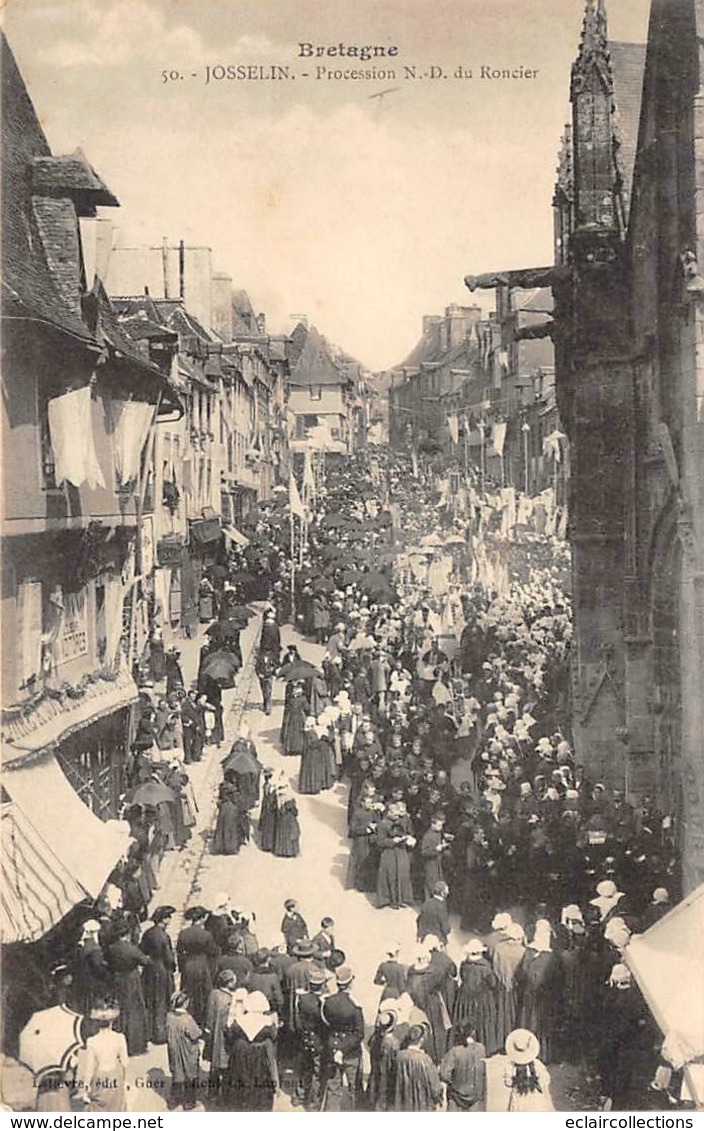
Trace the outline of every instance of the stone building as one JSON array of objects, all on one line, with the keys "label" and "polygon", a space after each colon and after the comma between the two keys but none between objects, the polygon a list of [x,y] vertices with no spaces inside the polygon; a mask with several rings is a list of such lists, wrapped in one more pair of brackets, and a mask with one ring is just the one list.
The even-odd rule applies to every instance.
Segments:
[{"label": "stone building", "polygon": [[[635,802],[654,796],[682,856],[683,887],[687,892],[704,880],[704,466],[704,268],[704,69],[704,10],[698,0],[653,0],[647,47],[609,42],[604,0],[589,0],[571,83],[572,124],[563,142],[555,204],[555,267],[502,275],[512,283],[551,283],[555,300],[554,333],[558,404],[571,449],[570,535],[573,551],[575,626],[572,673],[575,739],[579,756],[593,777],[621,789]],[[468,283],[491,285],[489,276]]]},{"label": "stone building", "polygon": [[2,319],[3,323],[2,414],[3,486],[2,511],[2,735],[3,757],[2,828],[3,894],[0,922],[4,945],[21,945],[41,938],[81,902],[94,899],[126,847],[126,837],[117,820],[126,786],[133,706],[138,694],[129,659],[145,610],[139,586],[141,508],[144,500],[143,458],[160,413],[178,416],[182,408],[170,376],[173,345],[168,339],[159,361],[146,340],[127,336],[96,272],[86,231],[99,206],[116,206],[118,202],[80,151],[64,156],[53,155],[9,47],[2,38]]}]

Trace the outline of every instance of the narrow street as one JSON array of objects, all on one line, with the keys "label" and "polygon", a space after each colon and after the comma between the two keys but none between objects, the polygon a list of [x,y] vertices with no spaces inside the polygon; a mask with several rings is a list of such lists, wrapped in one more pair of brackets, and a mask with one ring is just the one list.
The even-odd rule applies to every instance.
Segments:
[{"label": "narrow street", "polygon": [[[326,793],[310,796],[297,793],[299,757],[286,757],[280,752],[279,733],[283,712],[283,683],[276,682],[271,716],[264,715],[252,661],[261,621],[257,615],[243,634],[244,665],[236,688],[224,694],[226,737],[221,750],[211,746],[203,763],[189,767],[199,805],[198,822],[190,843],[165,864],[162,885],[154,898],[154,906],[168,902],[178,907],[172,934],[182,925],[182,912],[194,902],[212,906],[214,894],[227,891],[235,908],[256,913],[254,932],[263,946],[276,946],[282,939],[280,927],[285,899],[296,898],[312,935],[316,932],[324,915],[334,917],[336,942],[355,974],[354,995],[363,1009],[368,1032],[376,1014],[380,992],[373,979],[388,942],[400,941],[402,961],[411,961],[415,950],[416,909],[375,908],[370,898],[345,886],[348,855],[346,828],[347,784],[338,783]],[[253,839],[234,857],[210,855],[209,839],[214,823],[220,762],[244,722],[249,726],[263,766],[285,771],[297,800],[301,830],[301,855],[294,859],[279,858],[258,849],[256,832],[257,809],[252,812]],[[130,1060],[128,1102],[131,1111],[165,1111],[170,1082],[164,1045]],[[559,1110],[582,1110],[595,1107],[588,1082],[573,1066],[554,1066],[551,1087]],[[296,643],[303,658],[318,664],[325,650],[289,626],[282,627],[282,644]],[[488,1065],[489,1095],[501,1098],[505,1057],[495,1057]],[[468,936],[461,929],[456,915],[447,950],[458,965]],[[195,675],[199,641],[180,642],[186,676]],[[285,1091],[276,1099],[274,1111],[295,1111]]]}]

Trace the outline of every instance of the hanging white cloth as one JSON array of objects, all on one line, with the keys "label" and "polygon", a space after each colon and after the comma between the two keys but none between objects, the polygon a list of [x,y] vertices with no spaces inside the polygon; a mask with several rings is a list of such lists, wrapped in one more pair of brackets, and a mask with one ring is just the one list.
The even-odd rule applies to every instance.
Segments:
[{"label": "hanging white cloth", "polygon": [[106,646],[106,664],[112,664],[118,656],[123,626],[123,612],[125,588],[118,576],[106,579],[104,603]]},{"label": "hanging white cloth", "polygon": [[155,410],[154,406],[146,402],[136,401],[115,400],[110,402],[110,414],[113,430],[113,450],[115,467],[119,483],[125,484],[136,478],[139,474],[142,453],[148,437]]},{"label": "hanging white cloth", "polygon": [[93,429],[91,390],[89,385],[48,401],[48,418],[50,437],[55,463],[55,475],[57,484],[67,481],[77,488],[85,484],[92,488],[106,485],[96,452]]}]

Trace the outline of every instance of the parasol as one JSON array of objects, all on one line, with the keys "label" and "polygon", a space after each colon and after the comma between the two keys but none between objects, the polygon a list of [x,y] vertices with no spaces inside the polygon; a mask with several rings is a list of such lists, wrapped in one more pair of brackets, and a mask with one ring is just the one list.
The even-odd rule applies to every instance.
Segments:
[{"label": "parasol", "polygon": [[80,1032],[82,1017],[63,1004],[34,1013],[20,1033],[18,1059],[33,1072],[36,1084],[40,1081],[41,1077],[53,1071],[65,1071],[69,1066],[70,1057],[84,1044]]},{"label": "parasol", "polygon": [[157,781],[148,781],[136,789],[131,800],[131,804],[146,806],[156,806],[161,803],[166,802],[171,802],[176,800],[176,794],[168,787],[162,783]]},{"label": "parasol", "polygon": [[219,650],[205,655],[200,670],[200,676],[206,676],[223,688],[233,688],[235,684],[235,678],[240,666],[239,660],[234,654],[223,650]]},{"label": "parasol", "polygon": [[322,674],[315,666],[304,660],[294,660],[283,665],[278,674],[278,678],[282,679],[288,682],[309,679]]}]

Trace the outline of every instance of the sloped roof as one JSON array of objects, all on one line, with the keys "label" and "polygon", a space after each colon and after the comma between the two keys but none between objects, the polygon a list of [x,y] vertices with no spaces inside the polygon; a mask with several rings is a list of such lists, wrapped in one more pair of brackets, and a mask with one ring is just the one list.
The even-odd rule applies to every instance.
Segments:
[{"label": "sloped roof", "polygon": [[29,314],[89,343],[95,343],[94,336],[82,320],[78,308],[67,302],[59,282],[52,272],[32,202],[28,171],[35,157],[51,157],[50,148],[6,38],[3,34],[0,38],[2,57],[0,69],[2,81],[2,198],[2,279],[4,308],[25,316]]},{"label": "sloped roof", "polygon": [[80,206],[81,214],[95,215],[95,206],[117,206],[119,202],[89,163],[82,150],[78,148],[73,154],[58,156],[51,155],[35,157],[31,165],[31,180],[33,192],[45,195],[71,196]]},{"label": "sloped roof", "polygon": [[620,42],[609,42],[609,51],[613,83],[614,123],[618,145],[616,155],[617,166],[622,182],[622,193],[627,217],[629,212],[639,127],[646,53],[646,45]]},{"label": "sloped roof", "polygon": [[456,362],[467,358],[469,344],[468,340],[464,339],[452,346],[442,346],[442,334],[444,318],[438,322],[432,322],[423,334],[411,353],[397,368],[419,368],[424,365],[438,365],[451,366]]},{"label": "sloped roof", "polygon": [[526,292],[518,301],[517,306],[519,310],[529,311],[536,313],[547,313],[552,312],[554,305],[551,288],[545,287],[534,288]]},{"label": "sloped roof", "polygon": [[306,338],[295,365],[291,369],[290,382],[291,386],[340,386],[350,384],[350,379],[347,373],[334,363],[324,337],[313,327],[309,327]]}]

